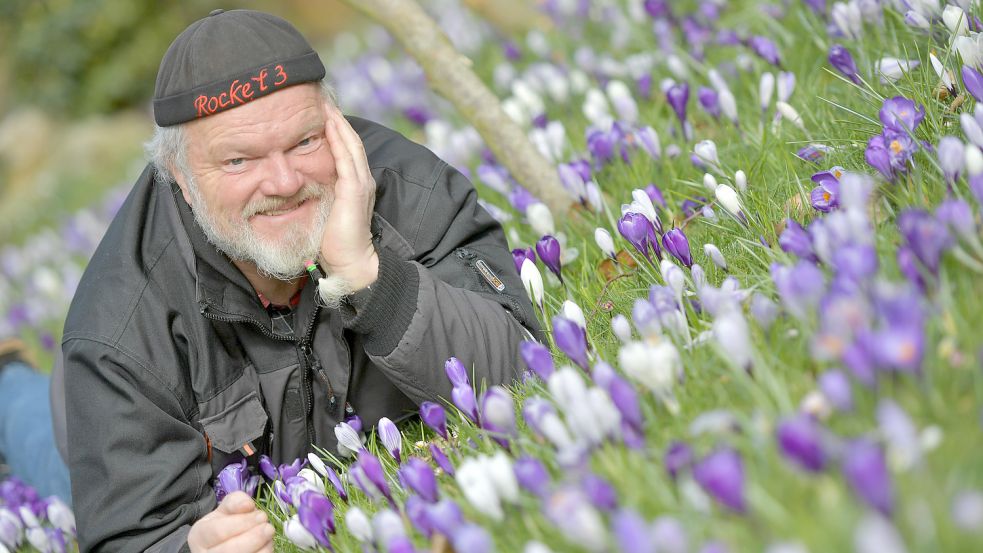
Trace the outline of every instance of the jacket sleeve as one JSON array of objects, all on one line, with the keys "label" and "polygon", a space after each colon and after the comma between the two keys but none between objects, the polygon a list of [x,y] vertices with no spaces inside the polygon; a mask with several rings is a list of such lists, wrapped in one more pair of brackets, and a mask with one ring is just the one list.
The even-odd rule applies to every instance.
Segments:
[{"label": "jacket sleeve", "polygon": [[373,362],[406,394],[417,403],[439,397],[450,398],[450,384],[443,370],[444,363],[451,355],[459,358],[469,369],[473,367],[472,382],[476,389],[495,384],[507,384],[518,377],[522,366],[518,345],[523,339],[542,339],[537,319],[517,273],[501,227],[477,202],[477,193],[465,177],[451,167],[443,164],[430,194],[420,230],[413,245],[414,259],[406,260],[386,246],[377,247],[380,258],[379,279],[366,291],[356,294],[344,314],[347,327],[362,335],[365,351]]},{"label": "jacket sleeve", "polygon": [[191,524],[215,507],[215,499],[208,482],[211,471],[206,461],[205,445],[200,433],[192,426],[178,398],[142,363],[111,346],[93,339],[71,338],[64,345],[69,464],[72,485],[73,505],[77,518],[80,551],[187,551],[186,538]]}]

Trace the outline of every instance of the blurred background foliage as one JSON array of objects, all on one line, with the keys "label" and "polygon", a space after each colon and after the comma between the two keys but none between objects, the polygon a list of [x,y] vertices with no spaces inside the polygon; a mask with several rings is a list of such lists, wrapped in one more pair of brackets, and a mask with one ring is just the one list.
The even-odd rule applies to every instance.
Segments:
[{"label": "blurred background foliage", "polygon": [[150,105],[158,64],[170,43],[186,26],[217,8],[244,8],[268,11],[292,21],[319,50],[344,29],[357,31],[368,23],[337,0],[240,0],[234,4],[209,0],[0,0],[0,245],[18,242],[39,227],[54,225],[67,214],[96,200],[104,190],[134,178],[142,168],[142,144],[150,135],[152,128]]}]

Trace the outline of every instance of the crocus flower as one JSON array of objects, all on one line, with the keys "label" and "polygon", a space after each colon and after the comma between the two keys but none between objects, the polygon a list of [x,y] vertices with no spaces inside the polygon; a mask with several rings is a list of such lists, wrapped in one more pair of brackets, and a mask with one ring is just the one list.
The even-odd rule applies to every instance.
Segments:
[{"label": "crocus flower", "polygon": [[825,291],[825,279],[823,273],[811,262],[807,260],[801,260],[792,267],[787,267],[776,264],[771,265],[771,275],[780,296],[786,308],[794,315],[799,318],[806,318],[810,310],[815,307]]},{"label": "crocus flower", "polygon": [[952,244],[952,239],[946,227],[925,211],[920,209],[908,209],[899,215],[897,224],[907,244],[918,259],[932,274],[937,275],[939,270],[942,255]]},{"label": "crocus flower", "polygon": [[962,530],[968,532],[977,532],[983,528],[983,492],[976,490],[962,490],[955,495],[952,500],[951,507],[952,520],[955,525]]},{"label": "crocus flower", "polygon": [[551,486],[551,478],[546,466],[537,458],[529,455],[525,455],[515,460],[513,467],[517,481],[521,487],[540,497],[544,497],[548,493]]},{"label": "crocus flower", "polygon": [[825,171],[814,174],[811,179],[818,184],[811,192],[810,196],[811,204],[816,211],[828,212],[838,207],[839,203],[838,199],[840,187],[839,180],[832,171]]},{"label": "crocus flower", "polygon": [[747,224],[747,219],[743,212],[743,206],[735,190],[727,184],[720,184],[715,187],[714,191],[717,200],[732,216],[742,223]]},{"label": "crocus flower", "polygon": [[777,47],[773,41],[763,36],[756,35],[750,37],[747,42],[748,46],[754,53],[767,62],[777,67],[781,67],[781,59]]},{"label": "crocus flower", "polygon": [[665,515],[657,518],[652,525],[652,538],[654,542],[658,544],[658,551],[668,553],[687,553],[690,551],[689,546],[689,541],[684,527],[676,518]]},{"label": "crocus flower", "polygon": [[719,118],[721,111],[718,94],[713,88],[707,87],[700,87],[697,92],[698,101],[705,111],[715,119]]},{"label": "crocus flower", "polygon": [[394,423],[387,417],[383,417],[379,420],[377,428],[379,436],[385,448],[395,460],[399,463],[401,462],[401,453],[402,437],[400,432]]},{"label": "crocus flower", "polygon": [[891,153],[888,148],[888,142],[883,134],[879,134],[870,138],[864,154],[866,162],[870,165],[885,177],[889,181],[893,181],[896,176],[896,172],[891,160]]},{"label": "crocus flower", "polygon": [[968,65],[963,65],[961,72],[964,85],[966,89],[973,97],[978,102],[983,102],[983,74],[972,67]]},{"label": "crocus flower", "polygon": [[455,478],[461,491],[470,504],[478,511],[496,521],[502,521],[504,517],[500,496],[486,468],[483,456],[467,458],[459,465],[455,474]]},{"label": "crocus flower", "polygon": [[616,252],[613,239],[609,231],[603,228],[596,228],[594,235],[596,243],[603,253],[609,257],[616,260]]},{"label": "crocus flower", "polygon": [[852,387],[848,378],[842,371],[834,369],[826,372],[819,376],[817,383],[821,392],[826,398],[832,406],[841,411],[851,411],[853,407]]},{"label": "crocus flower", "polygon": [[948,183],[953,184],[959,177],[965,164],[965,146],[961,139],[951,136],[946,136],[941,138],[936,149],[940,167]]},{"label": "crocus flower", "polygon": [[418,495],[409,495],[405,500],[403,505],[405,516],[410,522],[413,527],[426,537],[429,538],[433,537],[434,530],[429,517],[428,508],[430,504]]},{"label": "crocus flower", "polygon": [[629,211],[624,214],[619,220],[617,224],[618,229],[622,236],[647,258],[651,261],[649,250],[653,249],[657,257],[660,252],[658,242],[654,239],[655,235],[655,230],[648,218],[641,214]]},{"label": "crocus flower", "polygon": [[696,463],[693,467],[693,475],[696,482],[712,497],[723,505],[739,513],[745,512],[746,506],[744,495],[744,472],[742,460],[736,451],[728,447],[720,447],[712,452]]},{"label": "crocus flower", "polygon": [[508,193],[507,198],[511,206],[518,212],[522,214],[526,214],[531,222],[534,218],[534,213],[529,209],[536,205],[543,205],[534,195],[525,188],[520,185],[514,185]]},{"label": "crocus flower", "polygon": [[430,523],[434,530],[446,536],[450,536],[454,534],[456,530],[464,524],[464,519],[463,514],[459,506],[452,500],[445,498],[429,506],[427,512]]},{"label": "crocus flower", "polygon": [[865,438],[861,438],[853,441],[846,446],[843,453],[842,468],[845,479],[856,495],[868,505],[888,517],[892,515],[894,508],[894,496],[891,479],[883,452],[880,446]]},{"label": "crocus flower", "polygon": [[693,263],[692,257],[690,251],[688,239],[681,229],[674,228],[663,234],[662,244],[669,253],[687,267],[691,267]]},{"label": "crocus flower", "polygon": [[860,78],[857,74],[857,64],[853,61],[853,57],[846,48],[838,44],[834,44],[829,50],[829,62],[834,68],[856,84],[860,84]]},{"label": "crocus flower", "polygon": [[823,445],[822,428],[816,420],[806,414],[800,414],[784,420],[777,426],[776,435],[780,450],[784,457],[807,471],[816,472],[822,471],[826,464],[826,455]]},{"label": "crocus flower", "polygon": [[525,341],[520,344],[520,354],[529,369],[533,371],[543,380],[548,380],[549,376],[553,373],[554,367],[552,356],[548,348],[537,342],[533,341]]},{"label": "crocus flower", "polygon": [[716,144],[711,140],[703,140],[694,145],[694,153],[702,160],[714,166],[719,166],[720,162],[718,156]]},{"label": "crocus flower", "polygon": [[291,543],[304,550],[314,550],[318,545],[318,541],[306,528],[300,520],[299,514],[295,514],[283,524],[283,528],[284,534]]},{"label": "crocus flower", "polygon": [[972,209],[966,201],[955,198],[943,200],[935,210],[935,217],[940,222],[955,236],[963,240],[973,240],[976,232],[976,225]]},{"label": "crocus flower", "polygon": [[623,508],[613,515],[611,522],[612,529],[621,552],[626,553],[657,553],[657,544],[653,538],[651,529],[646,521],[636,512],[629,508]]},{"label": "crocus flower", "polygon": [[632,333],[630,323],[624,315],[614,315],[611,321],[612,330],[616,337],[623,342],[631,341]]},{"label": "crocus flower", "polygon": [[769,72],[765,72],[761,76],[759,84],[759,103],[762,111],[766,111],[770,105],[775,85],[775,77],[773,73]]},{"label": "crocus flower", "polygon": [[516,248],[511,251],[515,264],[517,273],[521,271],[522,264],[524,260],[528,259],[535,263],[536,259],[535,251],[531,246],[526,248]]},{"label": "crocus flower", "polygon": [[19,516],[5,506],[0,506],[0,545],[4,545],[11,550],[16,550],[21,540],[21,532],[23,528],[23,524]]},{"label": "crocus flower", "polygon": [[462,414],[473,423],[477,423],[479,419],[474,391],[470,386],[458,386],[456,385],[452,387],[451,394],[452,401]]},{"label": "crocus flower", "polygon": [[915,130],[925,116],[925,111],[924,106],[916,106],[914,101],[902,96],[896,96],[884,101],[879,112],[879,117],[885,128],[894,131],[901,133],[907,133]]},{"label": "crocus flower", "polygon": [[536,251],[540,258],[550,271],[554,273],[559,278],[562,284],[562,280],[560,257],[561,254],[559,241],[554,237],[550,235],[544,235],[536,244]]},{"label": "crocus flower", "polygon": [[422,421],[444,439],[449,439],[446,423],[446,413],[442,406],[436,403],[428,401],[424,401],[420,405],[419,409]]},{"label": "crocus flower", "polygon": [[432,441],[429,446],[429,450],[432,458],[439,468],[446,474],[453,476],[455,472],[454,466],[441,448],[434,443]]},{"label": "crocus flower", "polygon": [[591,503],[589,499],[579,488],[569,486],[555,491],[544,504],[547,518],[551,521],[570,542],[583,547],[590,551],[603,551],[606,546],[607,535],[603,519],[598,511]]},{"label": "crocus flower", "polygon": [[706,243],[704,246],[704,252],[707,257],[710,258],[713,263],[721,269],[725,271],[727,270],[727,263],[724,256],[717,246],[711,243]]},{"label": "crocus flower", "polygon": [[520,271],[520,277],[527,294],[534,304],[543,309],[543,301],[544,289],[542,276],[534,263],[528,259],[523,261]]},{"label": "crocus flower", "polygon": [[694,457],[693,450],[687,443],[679,441],[674,441],[669,444],[664,456],[664,466],[667,472],[673,480],[676,480],[682,470],[687,469],[692,465]]},{"label": "crocus flower", "polygon": [[555,223],[552,213],[546,205],[537,201],[526,208],[526,216],[532,229],[539,235],[553,234],[555,231]]},{"label": "crocus flower", "polygon": [[215,492],[217,502],[221,502],[225,496],[233,492],[240,491],[244,492],[248,495],[253,496],[257,488],[259,481],[259,476],[250,476],[246,461],[247,460],[243,459],[239,462],[230,464],[221,470],[215,481]]},{"label": "crocus flower", "polygon": [[482,526],[471,523],[466,523],[453,534],[451,542],[455,551],[464,551],[478,553],[492,553],[494,550],[494,541],[489,533]]},{"label": "crocus flower", "polygon": [[301,523],[320,545],[330,549],[330,534],[334,534],[335,528],[333,513],[333,506],[328,498],[315,492],[307,492],[301,496],[297,514]]},{"label": "crocus flower", "polygon": [[467,374],[467,370],[462,362],[457,358],[452,356],[445,361],[444,369],[447,376],[453,386],[470,386],[470,382]]},{"label": "crocus flower", "polygon": [[502,386],[495,385],[487,389],[483,394],[481,400],[481,427],[495,434],[494,438],[503,446],[507,446],[506,438],[513,436],[516,430],[515,412],[512,397]]},{"label": "crocus flower", "polygon": [[427,502],[432,503],[436,502],[438,498],[438,491],[436,477],[432,469],[428,463],[416,457],[411,457],[399,468],[399,476],[400,480],[404,486],[412,490]]},{"label": "crocus flower", "polygon": [[559,349],[586,371],[588,367],[586,333],[579,325],[564,317],[557,316],[552,319],[554,338]]},{"label": "crocus flower", "polygon": [[372,454],[365,448],[359,452],[357,463],[363,474],[368,481],[373,486],[389,501],[391,505],[394,503],[390,488],[387,480],[385,472],[379,459]]}]

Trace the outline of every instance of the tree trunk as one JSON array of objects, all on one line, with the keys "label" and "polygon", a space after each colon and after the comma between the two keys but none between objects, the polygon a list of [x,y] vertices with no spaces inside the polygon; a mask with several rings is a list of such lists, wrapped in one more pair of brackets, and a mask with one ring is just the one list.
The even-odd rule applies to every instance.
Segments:
[{"label": "tree trunk", "polygon": [[571,208],[572,200],[562,186],[555,168],[530,142],[523,129],[504,112],[498,99],[471,69],[471,61],[455,49],[441,29],[414,0],[344,0],[347,4],[364,13],[383,25],[421,65],[433,89],[452,103],[456,108],[475,128],[498,159],[510,172],[515,179],[546,204],[556,216],[562,216]]}]

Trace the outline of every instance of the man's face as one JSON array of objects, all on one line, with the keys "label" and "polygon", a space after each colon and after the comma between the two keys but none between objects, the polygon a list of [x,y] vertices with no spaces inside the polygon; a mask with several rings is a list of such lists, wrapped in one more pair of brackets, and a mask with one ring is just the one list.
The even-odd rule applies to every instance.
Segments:
[{"label": "man's face", "polygon": [[209,240],[234,260],[253,263],[264,274],[285,280],[304,274],[304,260],[317,258],[323,227],[330,209],[337,175],[333,157],[325,136],[326,107],[318,86],[312,83],[287,88],[231,110],[193,121],[186,126],[190,180],[177,172],[177,180],[199,223]]}]

